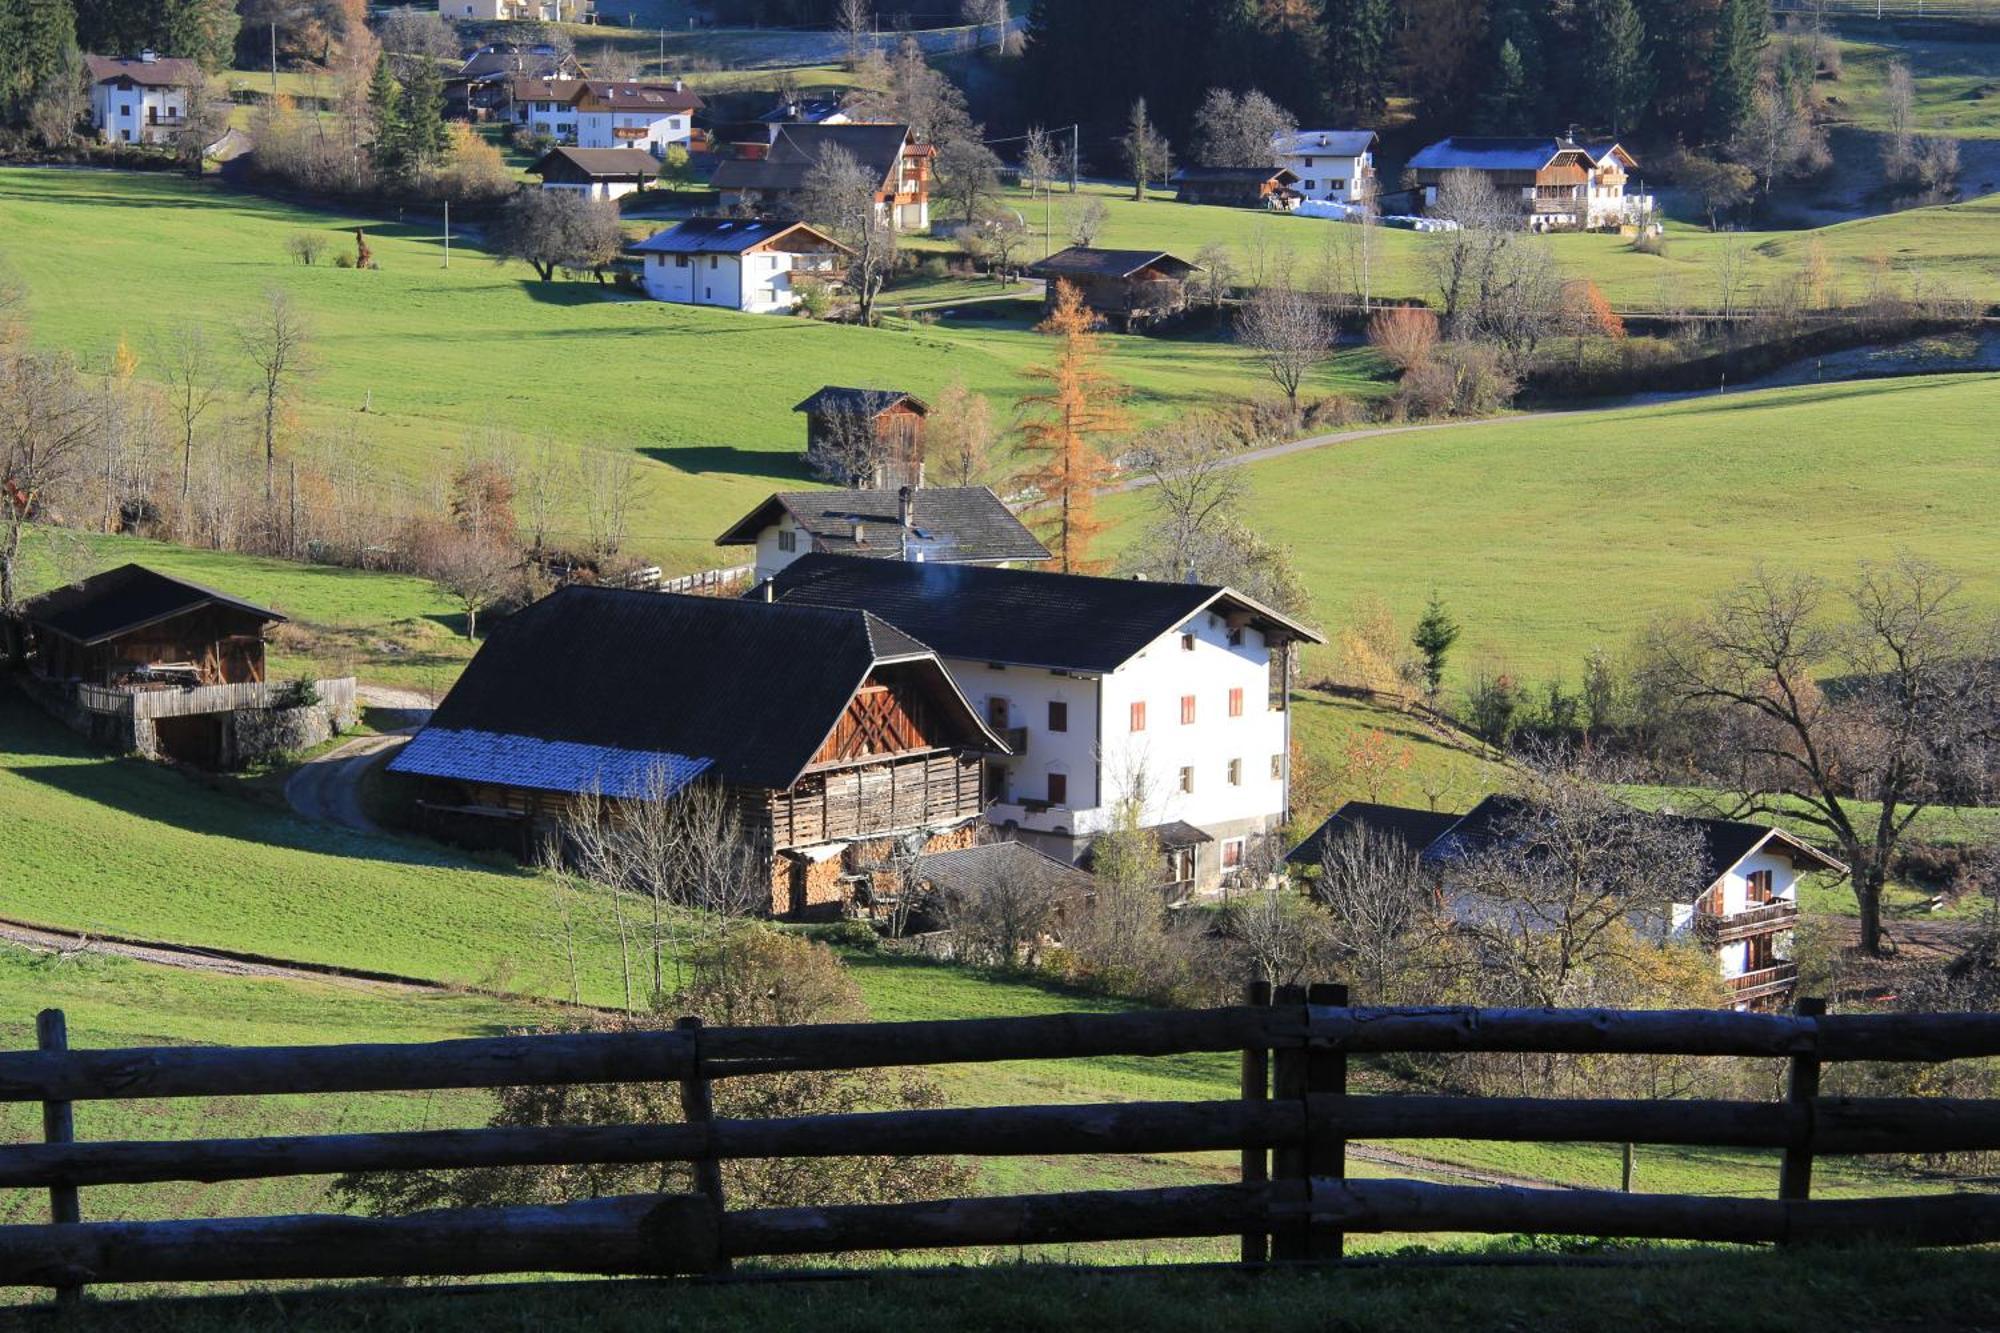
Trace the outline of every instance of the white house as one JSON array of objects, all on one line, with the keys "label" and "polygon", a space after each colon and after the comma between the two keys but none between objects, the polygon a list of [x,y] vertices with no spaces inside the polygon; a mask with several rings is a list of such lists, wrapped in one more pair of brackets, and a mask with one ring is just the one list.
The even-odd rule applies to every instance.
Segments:
[{"label": "white house", "polygon": [[1378,135],[1368,130],[1302,130],[1274,138],[1274,167],[1287,169],[1299,179],[1293,187],[1304,199],[1357,205],[1370,201],[1376,196],[1376,177],[1373,154]]},{"label": "white house", "polygon": [[[1785,831],[1765,825],[1720,819],[1672,816],[1691,829],[1700,846],[1701,866],[1695,883],[1663,887],[1660,922],[1672,934],[1690,933],[1714,953],[1733,1008],[1767,1007],[1790,996],[1798,970],[1789,957],[1792,934],[1798,923],[1797,889],[1800,878],[1808,872],[1846,873],[1846,866]],[[1520,797],[1492,795],[1464,815],[1360,802],[1347,802],[1286,858],[1303,869],[1318,865],[1327,839],[1358,828],[1403,843],[1436,875],[1448,896],[1452,861],[1509,837],[1528,808]]]},{"label": "white house", "polygon": [[561,145],[592,149],[640,148],[660,157],[670,145],[688,146],[692,133],[692,116],[705,102],[677,80],[670,85],[579,79],[548,79],[516,78],[509,87],[513,121],[535,134],[545,134]]},{"label": "white house", "polygon": [[787,566],[761,593],[782,603],[863,608],[937,651],[959,688],[1007,740],[1012,756],[992,761],[988,777],[989,820],[1008,834],[1072,863],[1085,859],[1095,838],[1116,826],[1121,807],[1132,800],[1168,856],[1167,880],[1185,893],[1213,890],[1244,861],[1252,838],[1274,831],[1288,816],[1290,718],[1287,686],[1292,644],[1325,641],[1314,631],[1226,587],[1090,577],[981,566],[875,560],[816,553]]},{"label": "white house", "polygon": [[614,200],[651,186],[661,174],[661,162],[650,153],[637,148],[593,149],[558,147],[551,150],[527,169],[542,178],[542,189],[569,191],[590,199]]},{"label": "white house", "polygon": [[586,20],[592,13],[592,0],[438,0],[438,14],[447,20],[492,21],[577,22]]},{"label": "white house", "polygon": [[783,312],[797,303],[796,278],[808,273],[830,283],[839,279],[845,247],[807,224],[721,218],[691,218],[636,244],[630,251],[642,258],[644,288],[653,299],[677,303],[714,306],[751,313]]},{"label": "white house", "polygon": [[192,98],[200,95],[202,81],[199,68],[193,60],[161,57],[148,50],[133,58],[86,55],[92,123],[105,143],[167,144],[182,127]]},{"label": "white house", "polygon": [[1041,564],[1051,558],[1048,549],[1028,531],[989,487],[901,487],[775,493],[715,539],[719,546],[753,546],[755,580],[770,579],[803,556],[818,552],[882,559],[989,565]]},{"label": "white house", "polygon": [[1436,208],[1446,175],[1465,172],[1484,179],[1497,191],[1516,200],[1526,225],[1533,230],[1594,230],[1646,223],[1653,213],[1653,196],[1627,190],[1637,161],[1616,142],[1585,142],[1566,137],[1491,138],[1456,136],[1426,146],[1409,160],[1425,210]]}]

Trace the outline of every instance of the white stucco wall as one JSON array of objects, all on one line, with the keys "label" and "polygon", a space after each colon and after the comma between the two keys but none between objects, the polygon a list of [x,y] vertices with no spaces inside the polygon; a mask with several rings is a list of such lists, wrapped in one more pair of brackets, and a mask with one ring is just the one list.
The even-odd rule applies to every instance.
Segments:
[{"label": "white stucco wall", "polygon": [[[1742,861],[1721,878],[1721,914],[1725,917],[1753,909],[1748,900],[1748,878],[1755,871],[1771,872],[1772,901],[1796,902],[1798,882],[1801,876],[1787,855],[1761,850]],[[1721,973],[1726,978],[1742,975],[1746,971],[1747,941],[1733,941],[1719,946],[1718,955]],[[1689,928],[1694,918],[1694,903],[1682,903],[1673,906],[1672,927],[1677,931]]]},{"label": "white stucco wall", "polygon": [[1295,188],[1307,199],[1346,203],[1360,203],[1361,195],[1358,185],[1372,161],[1372,152],[1355,157],[1321,152],[1279,154],[1275,165],[1290,170],[1301,179]]},{"label": "white stucco wall", "polygon": [[104,82],[91,85],[92,119],[103,141],[117,143],[167,143],[179,128],[177,124],[150,124],[153,116],[163,120],[178,120],[185,112],[188,94],[186,89],[136,86],[122,90],[114,83]]}]

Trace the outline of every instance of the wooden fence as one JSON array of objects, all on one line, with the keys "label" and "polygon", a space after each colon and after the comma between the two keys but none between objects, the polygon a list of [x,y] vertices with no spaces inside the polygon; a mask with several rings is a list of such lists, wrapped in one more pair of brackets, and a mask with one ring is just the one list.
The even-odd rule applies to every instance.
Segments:
[{"label": "wooden fence", "polygon": [[[1824,1016],[1822,1003],[1801,1000],[1797,1014],[1348,1008],[1343,987],[1253,988],[1246,1004],[1218,1009],[806,1027],[707,1028],[694,1018],[667,1032],[511,1036],[424,1044],[269,1048],[67,1049],[61,1013],[42,1015],[38,1051],[0,1054],[0,1101],[43,1103],[46,1141],[0,1148],[0,1186],[48,1190],[52,1222],[0,1227],[0,1283],[78,1292],[84,1283],[442,1276],[496,1273],[693,1274],[764,1256],[1226,1236],[1238,1239],[1245,1263],[1338,1259],[1347,1232],[1554,1233],[1738,1243],[1843,1241],[1941,1246],[2000,1241],[2000,1193],[1824,1201],[1809,1198],[1816,1155],[2000,1149],[2000,1101],[1821,1097],[1821,1064],[1855,1060],[1924,1062],[2000,1055],[2000,1014]],[[622,1081],[678,1081],[685,1118],[680,1123],[471,1129],[154,1142],[74,1142],[74,1101],[468,1088]],[[671,1161],[693,1163],[693,1192],[369,1218],[335,1215],[126,1222],[83,1222],[78,1190],[113,1183],[216,1181],[401,1169]],[[924,1110],[737,1121],[713,1115],[711,1081],[778,1071],[1239,1052],[1241,1095],[1227,1100]],[[891,1204],[737,1209],[726,1206],[722,1160],[876,1155],[1006,1155],[1240,1152],[1240,1183]],[[1446,1186],[1410,1180],[1344,1180],[1346,1142],[1373,1138],[1669,1144],[1782,1150],[1774,1199]],[[1504,1052],[1765,1057],[1790,1061],[1784,1101],[1503,1099],[1349,1094],[1347,1061],[1356,1053]]]}]

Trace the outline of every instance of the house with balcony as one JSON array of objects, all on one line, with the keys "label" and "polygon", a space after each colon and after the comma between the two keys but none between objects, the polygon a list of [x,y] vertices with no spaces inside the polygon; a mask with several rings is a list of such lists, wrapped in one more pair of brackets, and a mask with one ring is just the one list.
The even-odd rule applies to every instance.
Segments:
[{"label": "house with balcony", "polygon": [[820,122],[769,125],[768,141],[738,146],[738,156],[718,162],[711,181],[725,210],[736,213],[773,214],[789,217],[802,216],[807,181],[823,154],[836,147],[851,156],[875,184],[874,200],[878,216],[898,232],[923,232],[931,225],[928,211],[934,147],[918,142],[907,124]]},{"label": "house with balcony", "polygon": [[1362,206],[1375,200],[1378,192],[1373,154],[1378,138],[1373,130],[1302,130],[1276,136],[1273,142],[1273,166],[1287,170],[1297,179],[1293,187],[1304,200]]},{"label": "house with balcony", "polygon": [[567,78],[514,78],[508,86],[512,122],[533,134],[546,134],[559,145],[588,149],[641,149],[659,158],[669,146],[689,147],[693,115],[706,103],[677,79],[670,84]]},{"label": "house with balcony", "polygon": [[[1674,815],[1695,837],[1700,863],[1692,883],[1663,887],[1661,901],[1643,924],[1691,938],[1713,954],[1733,1008],[1775,1008],[1790,999],[1798,973],[1789,948],[1799,918],[1798,883],[1806,873],[1846,873],[1845,865],[1784,830],[1758,823]],[[1285,858],[1302,873],[1319,866],[1329,840],[1361,831],[1403,847],[1433,878],[1442,901],[1455,910],[1473,910],[1452,896],[1452,865],[1513,835],[1528,808],[1522,798],[1495,794],[1462,815],[1362,802],[1347,802]]]},{"label": "house with balcony", "polygon": [[975,844],[986,802],[986,762],[1006,752],[927,646],[864,611],[570,585],[508,618],[486,641],[424,727],[388,766],[415,780],[418,819],[437,835],[533,856],[588,797],[623,803],[668,800],[698,782],[720,788],[769,888],[769,912],[788,917],[836,915],[870,895],[873,876],[900,849],[925,855]]},{"label": "house with balcony", "polygon": [[900,487],[774,493],[716,539],[717,545],[754,548],[753,578],[759,582],[770,579],[799,559],[816,551],[875,559],[986,565],[1038,565],[1050,559],[1050,553],[989,487]]},{"label": "house with balcony", "polygon": [[1436,211],[1447,176],[1469,172],[1517,204],[1525,226],[1533,230],[1603,230],[1648,223],[1653,215],[1653,197],[1630,188],[1637,160],[1616,141],[1581,141],[1570,137],[1505,138],[1454,136],[1426,146],[1409,160],[1424,210]]},{"label": "house with balcony", "polygon": [[198,64],[189,59],[161,57],[149,50],[129,58],[89,55],[85,57],[86,76],[89,83],[91,124],[105,143],[165,145],[171,142],[184,125],[192,99],[201,95],[203,80]]},{"label": "house with balcony", "polygon": [[850,555],[810,554],[790,564],[752,597],[771,596],[779,605],[860,608],[933,648],[959,688],[1008,747],[988,762],[989,821],[1009,836],[1074,865],[1085,860],[1094,841],[1133,808],[1171,862],[1164,875],[1191,895],[1212,891],[1234,877],[1250,858],[1253,840],[1273,832],[1287,818],[1289,794],[1289,671],[1297,644],[1325,642],[1317,632],[1237,591],[1221,586],[1093,577],[973,565],[862,559]]},{"label": "house with balcony", "polygon": [[643,288],[652,299],[676,303],[721,307],[748,313],[783,313],[797,304],[802,278],[834,285],[843,274],[850,251],[829,236],[806,223],[724,218],[690,218],[650,237],[629,249],[641,260]]},{"label": "house with balcony", "polygon": [[127,564],[31,599],[17,613],[29,694],[73,728],[110,749],[213,768],[235,767],[272,752],[308,748],[351,726],[355,719],[354,683],[351,677],[271,683],[266,680],[266,633],[286,618],[272,609],[134,564]]}]

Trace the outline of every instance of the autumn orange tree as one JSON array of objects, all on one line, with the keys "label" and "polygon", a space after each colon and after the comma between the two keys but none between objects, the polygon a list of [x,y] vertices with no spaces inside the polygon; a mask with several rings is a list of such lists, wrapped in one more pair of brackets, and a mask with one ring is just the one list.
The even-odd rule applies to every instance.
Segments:
[{"label": "autumn orange tree", "polygon": [[1104,526],[1095,516],[1095,496],[1113,471],[1098,442],[1129,428],[1120,403],[1124,389],[1101,368],[1102,348],[1096,330],[1101,322],[1072,284],[1058,280],[1056,307],[1036,328],[1063,341],[1054,365],[1029,368],[1028,375],[1046,387],[1021,399],[1021,449],[1027,460],[1016,481],[1037,495],[1030,508],[1031,527],[1055,555],[1062,573],[1085,573],[1096,567],[1087,556],[1091,542]]}]

